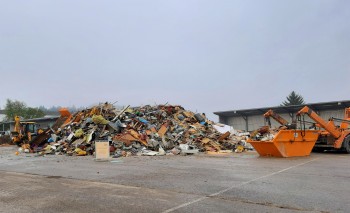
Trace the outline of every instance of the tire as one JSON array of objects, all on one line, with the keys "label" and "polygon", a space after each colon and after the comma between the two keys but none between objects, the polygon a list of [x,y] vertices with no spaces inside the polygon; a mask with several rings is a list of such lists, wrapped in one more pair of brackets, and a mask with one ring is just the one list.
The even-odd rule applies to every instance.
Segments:
[{"label": "tire", "polygon": [[350,135],[349,135],[344,139],[343,144],[343,148],[346,153],[350,154]]},{"label": "tire", "polygon": [[314,147],[312,151],[316,153],[321,153],[325,151],[325,148],[315,147],[315,149]]}]

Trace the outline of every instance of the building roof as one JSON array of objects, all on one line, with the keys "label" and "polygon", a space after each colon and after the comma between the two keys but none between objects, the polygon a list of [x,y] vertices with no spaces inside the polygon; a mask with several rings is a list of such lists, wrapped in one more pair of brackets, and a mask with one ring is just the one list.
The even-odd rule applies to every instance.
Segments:
[{"label": "building roof", "polygon": [[[19,122],[34,122],[47,121],[56,120],[60,117],[58,116],[52,116],[48,117],[38,118],[28,119],[22,120]],[[8,123],[14,123],[14,121],[9,121],[7,122],[0,122],[1,123],[7,124]]]},{"label": "building roof", "polygon": [[345,107],[350,107],[350,100],[345,100],[343,101],[322,102],[316,103],[310,103],[302,105],[282,106],[269,107],[257,108],[248,109],[234,110],[226,111],[214,112],[215,115],[226,117],[246,116],[257,115],[262,115],[270,109],[277,113],[295,113],[299,111],[302,107],[307,106],[308,106],[315,111],[327,110],[342,109],[347,108]]},{"label": "building roof", "polygon": [[46,121],[52,120],[56,120],[61,116],[47,116],[49,117],[37,118],[23,120],[23,122],[31,122]]}]

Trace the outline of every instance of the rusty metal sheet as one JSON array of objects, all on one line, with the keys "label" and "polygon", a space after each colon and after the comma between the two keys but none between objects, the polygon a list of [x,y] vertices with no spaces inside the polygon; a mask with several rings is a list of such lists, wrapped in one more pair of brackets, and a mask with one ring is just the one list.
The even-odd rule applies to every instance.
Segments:
[{"label": "rusty metal sheet", "polygon": [[168,128],[167,124],[163,124],[159,130],[158,131],[158,135],[161,137],[163,137],[167,131],[168,129]]},{"label": "rusty metal sheet", "polygon": [[221,135],[218,139],[220,141],[226,139],[230,136],[230,132],[228,130],[227,132]]}]

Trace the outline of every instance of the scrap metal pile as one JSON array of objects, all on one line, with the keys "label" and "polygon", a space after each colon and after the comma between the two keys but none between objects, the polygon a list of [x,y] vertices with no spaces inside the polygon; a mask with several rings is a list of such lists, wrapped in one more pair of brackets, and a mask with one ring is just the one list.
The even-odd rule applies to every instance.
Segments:
[{"label": "scrap metal pile", "polygon": [[288,129],[284,126],[282,126],[278,128],[271,128],[268,126],[262,126],[262,127],[252,132],[251,135],[250,139],[254,141],[272,141],[275,137],[279,130]]},{"label": "scrap metal pile", "polygon": [[113,157],[140,155],[157,155],[205,152],[205,151],[214,152],[234,151],[239,152],[243,152],[246,138],[244,134],[241,136],[229,132],[221,133],[214,128],[215,124],[207,119],[204,114],[194,113],[185,109],[181,106],[163,105],[153,106],[147,105],[145,106],[132,108],[128,106],[122,109],[117,109],[111,104],[106,103],[91,108],[80,111],[71,116],[69,121],[55,129],[51,129],[43,140],[37,140],[22,150],[38,152],[44,154],[94,155],[96,141],[109,141],[110,145],[110,152]]}]

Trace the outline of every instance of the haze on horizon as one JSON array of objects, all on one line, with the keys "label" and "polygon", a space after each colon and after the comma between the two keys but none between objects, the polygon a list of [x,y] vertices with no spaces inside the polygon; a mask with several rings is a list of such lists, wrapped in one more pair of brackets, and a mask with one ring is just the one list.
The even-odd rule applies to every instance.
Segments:
[{"label": "haze on horizon", "polygon": [[302,95],[307,103],[342,100],[348,100],[350,88],[350,1],[340,0],[314,0],[296,1],[292,0],[236,1],[232,0],[208,1],[201,0],[161,1],[94,1],[90,0],[66,1],[17,1],[0,1],[0,60],[1,88],[0,108],[4,106],[7,98],[23,101],[31,106],[89,106],[94,103],[118,101],[119,105],[174,104],[178,104],[193,111],[205,112],[211,119],[216,119],[212,112],[217,111],[274,106],[279,105],[292,90]]}]

